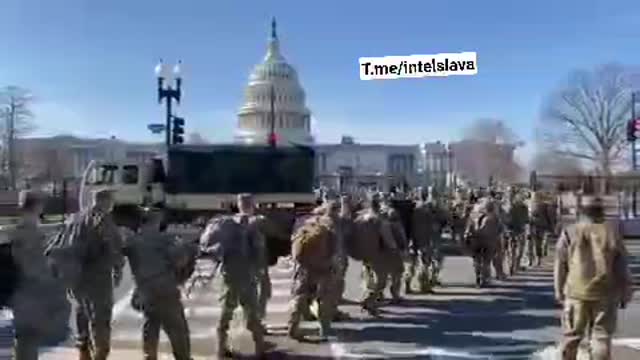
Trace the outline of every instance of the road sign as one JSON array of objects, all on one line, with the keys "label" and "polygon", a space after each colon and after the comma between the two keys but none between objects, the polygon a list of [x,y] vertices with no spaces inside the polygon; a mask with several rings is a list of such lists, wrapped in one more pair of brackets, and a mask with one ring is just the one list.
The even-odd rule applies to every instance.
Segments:
[{"label": "road sign", "polygon": [[156,123],[157,124],[150,124],[148,125],[148,129],[154,134],[158,134],[163,132],[165,129],[165,125]]}]

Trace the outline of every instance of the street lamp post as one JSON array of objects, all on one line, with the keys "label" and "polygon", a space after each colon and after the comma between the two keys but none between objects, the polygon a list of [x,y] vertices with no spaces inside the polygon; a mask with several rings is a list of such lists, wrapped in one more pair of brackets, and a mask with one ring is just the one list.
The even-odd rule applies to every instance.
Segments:
[{"label": "street lamp post", "polygon": [[[171,131],[172,109],[172,100],[175,100],[179,105],[181,98],[181,87],[182,83],[181,72],[181,60],[174,66],[172,74],[163,63],[161,59],[159,63],[155,68],[155,72],[158,79],[158,102],[162,103],[162,99],[166,100],[166,120],[165,125],[166,145],[168,148],[171,144]],[[172,81],[175,77],[175,88],[172,84]]]}]

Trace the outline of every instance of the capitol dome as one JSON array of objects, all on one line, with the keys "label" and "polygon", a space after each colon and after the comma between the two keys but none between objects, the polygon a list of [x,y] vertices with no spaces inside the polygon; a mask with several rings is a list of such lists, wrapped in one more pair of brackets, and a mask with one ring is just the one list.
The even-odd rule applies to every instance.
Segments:
[{"label": "capitol dome", "polygon": [[262,63],[255,66],[249,77],[249,82],[245,91],[244,104],[238,111],[238,122],[236,136],[236,141],[251,144],[266,144],[273,126],[278,145],[309,144],[314,141],[311,135],[310,112],[305,103],[305,93],[298,80],[297,72],[280,53],[279,42],[276,31],[275,18],[272,22],[272,31],[266,55]]}]

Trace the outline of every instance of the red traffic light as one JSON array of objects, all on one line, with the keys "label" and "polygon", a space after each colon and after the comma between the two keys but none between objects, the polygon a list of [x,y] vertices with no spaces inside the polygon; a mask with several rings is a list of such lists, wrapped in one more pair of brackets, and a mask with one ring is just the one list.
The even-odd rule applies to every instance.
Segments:
[{"label": "red traffic light", "polygon": [[278,137],[276,133],[270,133],[268,137],[268,141],[269,145],[276,145],[278,141]]}]

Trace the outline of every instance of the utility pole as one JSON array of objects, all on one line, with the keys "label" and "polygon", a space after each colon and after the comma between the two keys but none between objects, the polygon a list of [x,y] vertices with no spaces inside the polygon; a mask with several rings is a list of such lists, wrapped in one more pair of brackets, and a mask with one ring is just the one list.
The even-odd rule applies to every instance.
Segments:
[{"label": "utility pole", "polygon": [[16,190],[16,180],[17,176],[16,172],[15,149],[15,128],[16,106],[14,99],[10,99],[7,121],[7,159],[8,163],[7,166],[9,174],[9,185],[11,190]]}]

